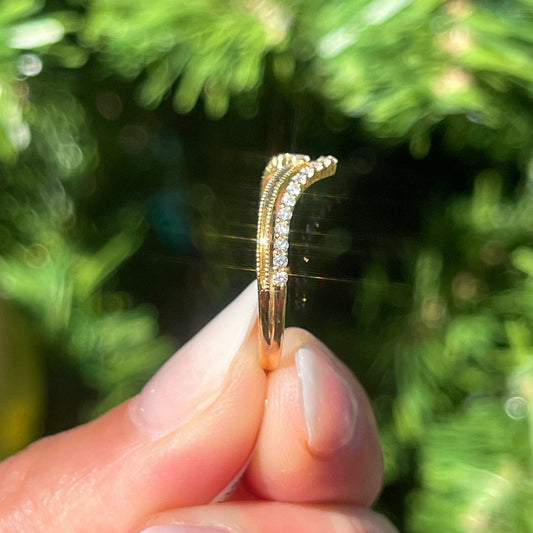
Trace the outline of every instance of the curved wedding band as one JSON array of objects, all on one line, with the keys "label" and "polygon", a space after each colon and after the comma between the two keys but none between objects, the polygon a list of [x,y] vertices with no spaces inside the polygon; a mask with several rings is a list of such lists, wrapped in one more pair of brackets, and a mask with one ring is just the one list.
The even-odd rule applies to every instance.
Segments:
[{"label": "curved wedding band", "polygon": [[335,173],[338,160],[332,156],[322,156],[313,162],[308,155],[286,153],[275,156],[267,164],[262,177],[258,221],[256,266],[258,285],[259,309],[259,350],[261,366],[266,370],[274,370],[279,365],[285,324],[285,312],[288,280],[289,276],[288,261],[289,237],[290,222],[296,202],[303,192],[312,184]]}]

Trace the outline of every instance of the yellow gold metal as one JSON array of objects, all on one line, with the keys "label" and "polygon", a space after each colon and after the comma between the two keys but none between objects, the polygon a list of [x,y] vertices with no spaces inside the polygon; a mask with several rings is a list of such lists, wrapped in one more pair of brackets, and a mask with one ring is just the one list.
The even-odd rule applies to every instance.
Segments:
[{"label": "yellow gold metal", "polygon": [[322,156],[313,162],[307,155],[286,153],[275,156],[269,161],[262,176],[258,218],[256,265],[258,284],[259,312],[259,350],[261,365],[266,370],[274,370],[279,364],[281,353],[285,322],[285,314],[288,274],[289,227],[294,207],[299,197],[311,184],[335,174],[337,161],[333,156]]}]

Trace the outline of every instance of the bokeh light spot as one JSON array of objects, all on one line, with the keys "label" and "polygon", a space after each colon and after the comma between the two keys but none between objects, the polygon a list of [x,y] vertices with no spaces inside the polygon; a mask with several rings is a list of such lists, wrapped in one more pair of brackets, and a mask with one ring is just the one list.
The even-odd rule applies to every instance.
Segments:
[{"label": "bokeh light spot", "polygon": [[20,56],[17,62],[17,67],[20,73],[26,76],[32,77],[36,76],[41,73],[43,66],[41,59],[36,54],[28,53]]},{"label": "bokeh light spot", "polygon": [[505,403],[505,412],[510,418],[518,420],[526,417],[528,412],[528,406],[527,401],[522,397],[516,396],[508,399]]}]

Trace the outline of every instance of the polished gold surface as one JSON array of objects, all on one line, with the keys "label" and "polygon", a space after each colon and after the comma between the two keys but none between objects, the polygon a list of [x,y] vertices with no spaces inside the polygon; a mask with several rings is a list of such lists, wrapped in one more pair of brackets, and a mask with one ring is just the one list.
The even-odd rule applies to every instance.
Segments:
[{"label": "polished gold surface", "polygon": [[321,157],[312,162],[307,155],[286,153],[275,156],[270,160],[263,173],[258,216],[257,249],[256,263],[259,298],[259,349],[262,367],[266,370],[274,370],[279,364],[281,353],[285,321],[285,313],[287,290],[287,283],[289,275],[288,262],[289,234],[290,222],[297,200],[308,187],[317,181],[333,175],[336,170],[337,161],[333,156]]}]

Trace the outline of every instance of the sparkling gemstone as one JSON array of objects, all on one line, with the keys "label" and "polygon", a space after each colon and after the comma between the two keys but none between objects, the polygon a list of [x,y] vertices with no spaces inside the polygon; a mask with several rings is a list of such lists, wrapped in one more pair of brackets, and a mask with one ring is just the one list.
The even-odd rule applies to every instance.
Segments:
[{"label": "sparkling gemstone", "polygon": [[292,216],[292,209],[288,207],[284,207],[279,210],[278,214],[278,218],[281,220],[289,220]]},{"label": "sparkling gemstone", "polygon": [[296,197],[292,195],[287,192],[287,193],[284,194],[282,198],[282,203],[283,205],[291,207],[295,205],[296,203]]},{"label": "sparkling gemstone", "polygon": [[310,178],[314,175],[315,171],[311,166],[309,166],[300,171],[302,172],[309,178]]},{"label": "sparkling gemstone", "polygon": [[286,251],[289,247],[288,239],[284,237],[280,237],[275,240],[274,245],[275,249],[282,251]]},{"label": "sparkling gemstone", "polygon": [[325,168],[329,168],[330,167],[332,163],[331,159],[327,158],[325,158],[321,160],[321,161]]},{"label": "sparkling gemstone", "polygon": [[289,184],[286,191],[292,195],[296,196],[300,193],[301,189],[301,186],[299,182],[295,179],[293,179]]},{"label": "sparkling gemstone", "polygon": [[324,169],[322,162],[318,161],[314,161],[311,163],[314,168],[318,171],[320,171]]},{"label": "sparkling gemstone", "polygon": [[282,268],[286,267],[288,263],[288,259],[286,255],[283,253],[282,253],[275,255],[273,258],[273,263],[275,267]]},{"label": "sparkling gemstone", "polygon": [[306,175],[302,170],[295,175],[294,179],[297,183],[301,185],[305,185],[307,182],[307,177]]},{"label": "sparkling gemstone", "polygon": [[284,221],[278,221],[276,222],[275,231],[276,235],[281,236],[287,236],[289,233],[290,227],[288,222]]},{"label": "sparkling gemstone", "polygon": [[288,276],[287,272],[283,271],[277,271],[279,272],[275,272],[273,276],[273,280],[274,284],[278,285],[282,285],[286,284],[288,280]]}]

